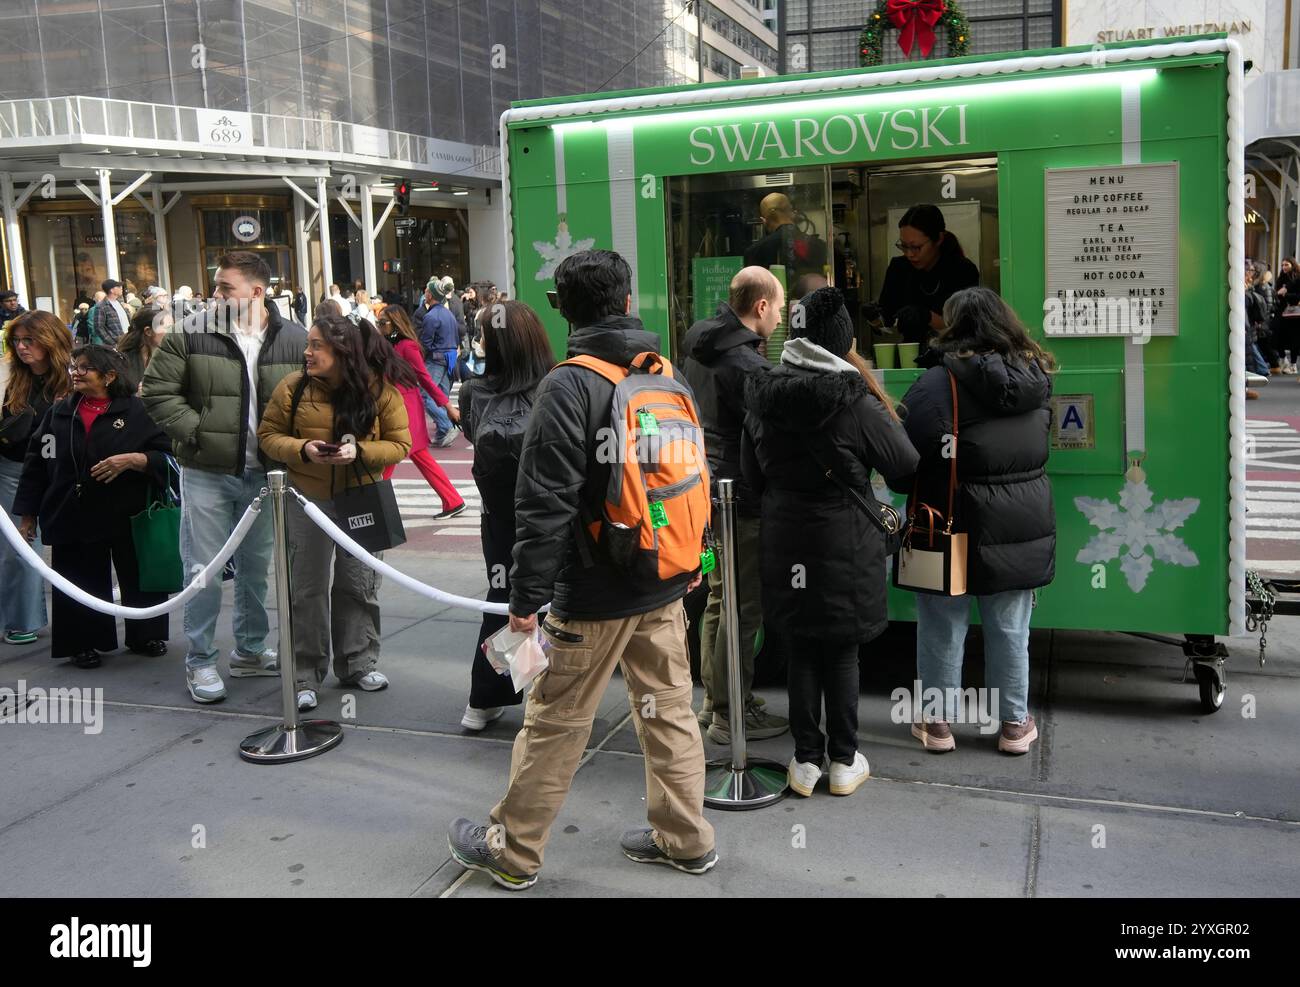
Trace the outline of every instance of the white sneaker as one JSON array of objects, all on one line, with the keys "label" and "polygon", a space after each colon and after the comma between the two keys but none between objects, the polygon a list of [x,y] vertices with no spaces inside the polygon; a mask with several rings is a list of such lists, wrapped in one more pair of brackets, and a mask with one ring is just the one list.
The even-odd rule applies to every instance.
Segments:
[{"label": "white sneaker", "polygon": [[793,758],[788,767],[787,778],[790,788],[799,795],[806,797],[811,797],[813,790],[823,774],[822,766],[806,762],[800,762]]},{"label": "white sneaker", "polygon": [[275,676],[279,675],[278,653],[272,649],[265,649],[258,655],[246,655],[234,650],[230,653],[229,664],[231,677]]},{"label": "white sneaker", "polygon": [[383,673],[373,670],[366,673],[356,680],[355,684],[365,691],[378,691],[388,687],[389,681]]},{"label": "white sneaker", "polygon": [[297,691],[297,705],[299,711],[308,711],[316,708],[318,702],[315,690],[307,689]]},{"label": "white sneaker", "polygon": [[504,707],[478,709],[467,705],[461,723],[464,728],[475,731],[480,731],[484,729],[490,724],[500,718],[504,712]]},{"label": "white sneaker", "polygon": [[870,777],[869,764],[866,758],[861,752],[856,752],[853,765],[844,765],[837,762],[832,762],[830,770],[830,790],[833,795],[849,795],[856,791],[858,787]]},{"label": "white sneaker", "polygon": [[1248,371],[1247,370],[1246,375],[1247,386],[1254,387],[1267,386],[1270,381],[1269,377]]},{"label": "white sneaker", "polygon": [[192,698],[195,702],[203,704],[216,702],[225,698],[227,693],[222,679],[214,666],[210,665],[206,665],[193,669],[186,669],[187,687]]}]

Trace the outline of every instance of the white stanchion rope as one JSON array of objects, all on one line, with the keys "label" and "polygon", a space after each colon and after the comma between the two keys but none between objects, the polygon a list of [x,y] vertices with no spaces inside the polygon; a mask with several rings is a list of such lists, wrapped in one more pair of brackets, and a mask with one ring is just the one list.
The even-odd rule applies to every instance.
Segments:
[{"label": "white stanchion rope", "polygon": [[220,579],[220,574],[260,515],[262,497],[257,497],[249,506],[222,548],[207,566],[192,579],[185,589],[165,602],[146,608],[124,606],[92,596],[49,567],[18,530],[7,511],[0,510],[0,529],[15,551],[48,582],[67,596],[96,612],[127,619],[144,620],[180,609],[214,579]]},{"label": "white stanchion rope", "polygon": [[335,524],[333,520],[297,490],[289,487],[286,492],[296,497],[309,518],[339,546],[368,567],[404,587],[428,599],[444,604],[491,614],[507,615],[509,604],[488,602],[443,591],[428,585],[396,569],[372,555],[352,539]]}]

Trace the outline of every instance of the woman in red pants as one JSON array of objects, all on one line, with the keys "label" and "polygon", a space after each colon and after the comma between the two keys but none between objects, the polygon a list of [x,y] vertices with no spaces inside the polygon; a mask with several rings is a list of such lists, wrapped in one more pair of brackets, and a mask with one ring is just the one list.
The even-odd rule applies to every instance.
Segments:
[{"label": "woman in red pants", "polygon": [[[412,444],[410,458],[441,499],[442,511],[434,516],[435,520],[454,518],[465,511],[466,504],[441,467],[429,452],[429,438],[420,391],[422,387],[439,406],[445,407],[452,422],[460,422],[459,410],[451,404],[447,395],[434,383],[425,366],[423,352],[408,315],[399,306],[391,305],[384,309],[378,320],[378,333],[386,337],[396,355],[409,367],[416,382],[414,387],[405,380],[391,379],[404,399],[408,415]],[[390,478],[396,466],[385,468],[384,479]],[[388,378],[393,376],[380,367],[375,367]]]}]

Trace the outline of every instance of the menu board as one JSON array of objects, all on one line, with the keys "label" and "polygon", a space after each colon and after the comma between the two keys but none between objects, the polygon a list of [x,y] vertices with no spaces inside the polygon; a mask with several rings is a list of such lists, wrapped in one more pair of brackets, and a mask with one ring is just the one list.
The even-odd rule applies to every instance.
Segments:
[{"label": "menu board", "polygon": [[692,262],[693,313],[696,321],[713,316],[719,304],[727,300],[731,281],[744,265],[743,257],[696,257]]},{"label": "menu board", "polygon": [[1045,171],[1046,296],[1044,302],[1044,330],[1047,336],[1122,337],[1176,336],[1178,332],[1178,163],[1168,163],[1049,169]]}]

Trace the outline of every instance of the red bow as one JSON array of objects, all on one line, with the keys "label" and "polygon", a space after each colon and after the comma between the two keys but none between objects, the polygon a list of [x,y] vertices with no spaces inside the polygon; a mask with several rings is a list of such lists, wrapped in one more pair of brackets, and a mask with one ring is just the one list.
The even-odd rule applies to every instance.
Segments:
[{"label": "red bow", "polygon": [[887,0],[887,15],[894,26],[900,30],[898,44],[904,54],[910,58],[914,43],[919,43],[923,57],[929,57],[935,42],[934,27],[945,12],[945,0]]}]

